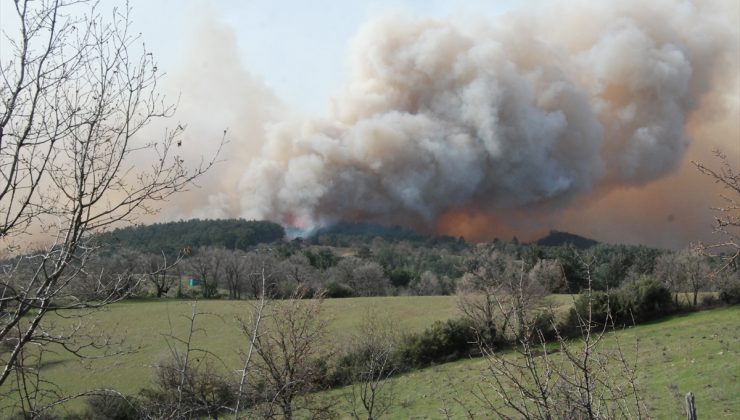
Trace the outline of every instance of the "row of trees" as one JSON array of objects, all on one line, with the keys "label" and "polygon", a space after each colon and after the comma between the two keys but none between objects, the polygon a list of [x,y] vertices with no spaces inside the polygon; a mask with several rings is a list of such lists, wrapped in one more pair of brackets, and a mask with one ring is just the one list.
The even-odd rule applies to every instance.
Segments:
[{"label": "row of trees", "polygon": [[[247,251],[211,247],[191,249],[181,261],[166,254],[145,254],[125,248],[89,261],[88,268],[75,282],[75,289],[92,297],[107,289],[98,287],[107,284],[120,283],[121,273],[129,273],[132,286],[145,273],[147,288],[140,288],[136,293],[150,293],[161,298],[176,289],[181,297],[192,292],[181,288],[182,279],[193,278],[200,282],[200,293],[206,298],[225,296],[231,299],[256,298],[261,294],[259,280],[254,276],[264,267],[269,279],[270,292],[279,297],[288,297],[298,286],[314,290],[324,289],[329,297],[403,295],[447,295],[468,289],[472,281],[471,274],[480,268],[480,254],[486,250],[493,252],[501,259],[520,261],[544,293],[558,293],[577,292],[589,286],[594,290],[610,290],[634,282],[645,276],[650,276],[663,283],[674,296],[674,300],[697,305],[700,291],[724,290],[738,272],[731,269],[716,273],[723,260],[708,257],[695,250],[657,251],[644,247],[600,246],[580,252],[569,246],[549,248],[519,246],[513,254],[507,244],[486,244],[470,247],[460,255],[437,249],[417,249],[406,243],[392,244],[380,242],[377,252],[340,257],[330,248],[300,247],[292,246],[287,253],[285,249],[262,247]],[[590,261],[591,267],[588,277],[582,263],[583,259]]]},{"label": "row of trees", "polygon": [[211,246],[231,249],[248,250],[261,243],[270,243],[280,241],[285,237],[285,230],[281,225],[266,221],[248,221],[240,219],[203,220],[195,219],[183,221],[142,225],[131,227],[120,228],[97,235],[96,239],[99,243],[113,245],[117,248],[127,248],[146,253],[158,254],[163,253],[173,259],[185,249]]}]

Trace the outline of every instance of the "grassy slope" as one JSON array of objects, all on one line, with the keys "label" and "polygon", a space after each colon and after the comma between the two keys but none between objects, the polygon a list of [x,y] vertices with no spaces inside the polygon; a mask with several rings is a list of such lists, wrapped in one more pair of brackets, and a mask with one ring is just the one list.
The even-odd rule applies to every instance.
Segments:
[{"label": "grassy slope", "polygon": [[[102,360],[80,362],[66,353],[61,353],[57,356],[51,355],[47,361],[59,362],[46,371],[50,379],[68,393],[104,386],[114,388],[126,393],[134,393],[149,383],[152,373],[151,366],[169,355],[166,337],[172,330],[177,337],[186,337],[189,326],[186,317],[191,315],[193,302],[187,301],[163,300],[145,300],[141,301],[128,301],[113,305],[86,318],[84,324],[89,326],[93,323],[96,331],[112,331],[115,337],[125,338],[125,346],[138,348],[135,353]],[[346,336],[353,333],[370,312],[391,318],[401,332],[421,331],[437,320],[445,320],[458,315],[457,298],[452,296],[426,296],[422,297],[392,297],[327,299],[322,307],[323,313],[329,320],[330,339],[335,343],[341,344]],[[248,345],[246,337],[240,332],[237,317],[248,317],[254,303],[249,301],[206,300],[197,302],[197,311],[207,313],[198,317],[193,343],[221,357],[229,370],[237,370],[241,364],[239,354]],[[571,298],[565,294],[549,298],[556,305],[568,304]],[[61,320],[60,325],[69,322]]]},{"label": "grassy slope", "polygon": [[[59,386],[67,394],[103,386],[117,389],[125,393],[134,393],[151,382],[152,374],[152,365],[168,356],[165,335],[173,331],[180,337],[187,337],[188,322],[184,317],[192,313],[192,302],[169,300],[145,300],[141,301],[128,301],[109,306],[105,311],[98,311],[84,319],[84,323],[88,328],[94,325],[96,331],[109,331],[119,338],[126,337],[125,345],[137,347],[138,351],[134,353],[101,360],[82,362],[62,352],[56,354],[46,353],[45,360],[49,365],[45,372],[48,379]],[[422,330],[436,320],[444,320],[457,315],[456,298],[448,296],[432,296],[428,297],[395,297],[326,299],[322,312],[330,319],[330,339],[341,344],[343,336],[353,332],[367,314],[372,311],[392,317],[402,331],[415,331]],[[197,311],[210,313],[198,318],[194,344],[205,348],[222,358],[228,370],[236,370],[240,367],[239,350],[246,349],[247,341],[238,328],[237,316],[247,317],[251,308],[251,302],[210,300],[197,302]],[[69,325],[71,321],[48,318],[58,327]],[[70,404],[71,409],[79,408],[80,402]],[[0,418],[4,405],[0,401]],[[50,345],[47,350],[54,350]]]},{"label": "grassy slope", "polygon": [[[653,405],[657,413],[671,413],[671,405],[690,389],[696,393],[701,413],[722,416],[725,412],[736,415],[740,412],[740,390],[736,381],[740,371],[738,360],[740,344],[740,307],[698,313],[636,328],[622,334],[642,337],[640,360],[646,371],[645,383],[654,397]],[[149,301],[125,302],[111,306],[107,311],[94,313],[94,323],[102,330],[113,331],[117,337],[127,337],[127,343],[141,347],[138,352],[124,356],[92,362],[81,363],[65,353],[48,357],[46,362],[53,362],[46,371],[48,378],[69,393],[102,386],[114,387],[126,393],[134,393],[150,382],[152,375],[151,365],[168,355],[164,335],[170,331],[170,320],[177,335],[184,336],[187,332],[184,318],[193,308],[188,301]],[[455,297],[389,297],[378,298],[328,299],[323,312],[330,317],[331,341],[341,343],[343,337],[352,332],[370,310],[395,319],[401,331],[420,331],[435,321],[457,316]],[[402,376],[396,380],[397,405],[395,413],[401,419],[413,415],[437,417],[445,399],[453,409],[452,399],[455,395],[448,384],[456,385],[462,398],[469,394],[468,389],[476,380],[483,365],[479,359],[448,364]],[[246,339],[239,333],[235,316],[248,314],[250,302],[218,301],[199,301],[198,310],[215,314],[200,317],[195,343],[205,347],[222,357],[229,371],[240,366],[238,351],[246,346]],[[554,305],[567,304],[571,299],[567,296],[553,296]],[[340,389],[328,395],[342,401]],[[71,404],[72,409],[80,407],[80,402]],[[57,321],[61,325],[69,321]]]},{"label": "grassy slope", "polygon": [[[736,306],[680,316],[619,332],[622,345],[635,344],[635,337],[639,339],[639,363],[641,387],[646,391],[648,407],[654,418],[682,418],[683,397],[689,390],[695,393],[699,413],[702,418],[740,418],[740,386],[738,381],[740,374],[740,307]],[[394,397],[394,406],[389,418],[442,418],[442,409],[447,407],[455,418],[463,416],[460,400],[466,406],[474,409],[481,418],[487,417],[477,407],[470,390],[484,388],[480,378],[486,363],[481,358],[450,363],[403,375],[393,380],[391,387]],[[325,396],[338,402],[339,413],[348,413],[345,389],[329,391]]]}]

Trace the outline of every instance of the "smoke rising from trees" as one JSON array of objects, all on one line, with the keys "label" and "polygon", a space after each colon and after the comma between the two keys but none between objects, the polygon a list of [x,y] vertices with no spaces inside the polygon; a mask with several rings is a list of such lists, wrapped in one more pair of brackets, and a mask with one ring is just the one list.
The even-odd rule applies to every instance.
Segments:
[{"label": "smoke rising from trees", "polygon": [[[729,106],[723,95],[738,88],[738,13],[727,13],[738,6],[670,0],[650,2],[573,2],[549,4],[534,11],[509,13],[494,21],[459,22],[393,15],[365,24],[351,45],[349,82],[334,99],[330,114],[322,118],[285,117],[275,98],[255,87],[250,92],[269,98],[267,108],[247,97],[235,108],[244,114],[249,126],[232,134],[233,160],[212,197],[208,212],[276,221],[308,228],[343,220],[382,222],[456,234],[529,231],[557,223],[562,214],[572,223],[574,210],[613,194],[641,188],[674,173],[684,163],[694,133],[702,133],[702,125],[716,124]],[[727,139],[730,149],[738,146]]]}]

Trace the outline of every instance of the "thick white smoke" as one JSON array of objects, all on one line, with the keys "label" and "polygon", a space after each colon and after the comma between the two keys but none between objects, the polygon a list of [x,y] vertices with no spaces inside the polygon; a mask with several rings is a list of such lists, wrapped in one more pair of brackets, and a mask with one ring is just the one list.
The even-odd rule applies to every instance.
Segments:
[{"label": "thick white smoke", "polygon": [[310,226],[343,219],[434,226],[441,215],[459,208],[478,212],[547,211],[561,209],[590,194],[616,187],[645,184],[671,172],[681,163],[689,142],[684,126],[688,116],[712,89],[727,68],[736,68],[738,39],[736,24],[710,7],[702,8],[689,1],[653,1],[587,2],[571,2],[534,13],[506,15],[494,23],[466,25],[444,21],[393,16],[364,26],[352,46],[350,82],[335,100],[333,114],[325,119],[271,125],[260,154],[251,161],[239,184],[242,216]]}]

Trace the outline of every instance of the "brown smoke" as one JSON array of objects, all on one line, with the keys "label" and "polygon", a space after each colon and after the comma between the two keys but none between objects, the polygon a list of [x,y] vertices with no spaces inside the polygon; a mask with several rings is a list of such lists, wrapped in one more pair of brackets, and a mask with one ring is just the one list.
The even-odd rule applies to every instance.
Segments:
[{"label": "brown smoke", "polygon": [[[532,237],[555,225],[602,239],[670,245],[682,244],[705,231],[713,192],[703,187],[705,181],[686,165],[687,153],[703,158],[714,145],[740,158],[737,124],[738,52],[738,6],[732,2],[630,1],[615,2],[571,1],[530,12],[510,13],[493,22],[454,23],[448,21],[392,16],[365,25],[352,44],[350,82],[335,99],[333,111],[327,118],[274,123],[276,106],[261,107],[243,100],[221,106],[220,99],[242,89],[278,101],[243,80],[254,80],[225,57],[218,58],[232,65],[235,89],[211,94],[210,108],[235,110],[254,122],[233,132],[234,154],[245,157],[231,161],[225,185],[213,187],[227,197],[220,214],[278,221],[308,228],[341,220],[352,220],[399,224],[477,239],[511,236]],[[232,173],[241,167],[239,180],[236,186]]]}]

